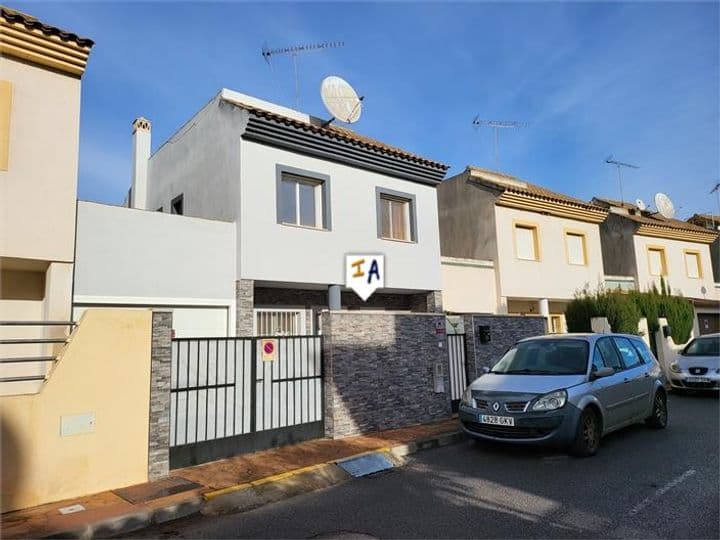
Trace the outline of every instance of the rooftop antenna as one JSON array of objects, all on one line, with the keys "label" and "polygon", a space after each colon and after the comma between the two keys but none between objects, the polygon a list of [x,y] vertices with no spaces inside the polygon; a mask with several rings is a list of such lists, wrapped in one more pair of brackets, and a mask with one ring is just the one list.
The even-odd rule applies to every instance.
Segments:
[{"label": "rooftop antenna", "polygon": [[472,122],[473,126],[478,127],[488,127],[493,130],[494,138],[494,154],[496,165],[499,165],[499,129],[516,129],[525,127],[529,127],[530,124],[526,122],[516,121],[488,120],[480,119],[479,115],[477,115]]},{"label": "rooftop antenna", "polygon": [[271,49],[265,43],[262,48],[261,54],[272,70],[271,57],[279,55],[286,55],[292,57],[295,82],[295,105],[297,109],[300,104],[300,95],[297,56],[301,54],[318,51],[331,48],[337,48],[345,46],[343,41],[335,41],[333,42],[325,42],[313,44],[302,44],[293,46]]},{"label": "rooftop antenna", "polygon": [[[717,197],[718,207],[719,213],[720,211],[720,182],[716,182],[716,183],[710,192],[710,194],[711,194],[715,193]],[[714,218],[713,216],[713,220],[714,222]]]},{"label": "rooftop antenna", "polygon": [[635,165],[623,162],[618,161],[613,159],[613,155],[611,155],[606,158],[605,162],[609,164],[615,165],[617,167],[619,184],[620,190],[620,201],[622,205],[624,202],[624,198],[622,176],[622,169],[623,167],[627,168],[638,169],[641,167]]}]

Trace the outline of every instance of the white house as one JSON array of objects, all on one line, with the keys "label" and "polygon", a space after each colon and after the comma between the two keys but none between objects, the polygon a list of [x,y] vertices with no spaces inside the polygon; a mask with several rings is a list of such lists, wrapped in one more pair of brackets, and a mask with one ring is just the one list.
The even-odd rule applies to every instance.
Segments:
[{"label": "white house", "polygon": [[[196,258],[205,258],[205,263],[224,269],[222,277],[201,267],[193,269],[196,284],[223,279],[222,288],[232,285],[236,335],[287,333],[301,334],[317,332],[317,314],[321,308],[441,311],[440,255],[436,190],[448,167],[297,111],[224,89],[199,111],[151,156],[151,122],[141,118],[135,121],[133,139],[133,183],[127,198],[132,208],[165,213],[157,219],[183,219],[169,214],[233,223],[234,245],[212,259],[183,244],[184,236],[168,239],[177,249],[169,266],[189,263]],[[385,286],[365,302],[344,287],[346,253],[384,254],[385,258]],[[144,296],[139,278],[121,294],[114,294],[110,278],[96,278],[89,287],[90,272],[78,271],[79,299],[88,304],[90,294],[123,303],[122,296]],[[102,244],[94,231],[79,232],[79,245],[95,236],[94,245]],[[78,264],[82,266],[91,254],[78,253]],[[137,243],[148,243],[139,229]],[[226,260],[230,252],[235,260]]]},{"label": "white house", "polygon": [[695,335],[718,328],[718,293],[714,281],[710,246],[718,237],[717,231],[676,219],[668,219],[658,213],[640,209],[635,205],[609,199],[595,197],[593,203],[608,210],[610,214],[600,228],[604,268],[607,276],[606,285],[611,288],[623,282],[638,290],[647,290],[654,285],[660,289],[662,279],[673,293],[682,295],[692,300],[697,314]]},{"label": "white house", "polygon": [[563,332],[566,328],[564,317],[565,307],[579,290],[601,284],[603,280],[603,264],[601,254],[599,225],[607,217],[607,211],[585,202],[506,174],[468,166],[465,171],[444,181],[438,188],[442,261],[443,295],[446,309],[455,312],[481,312],[505,314],[539,314],[547,317],[550,332]]}]

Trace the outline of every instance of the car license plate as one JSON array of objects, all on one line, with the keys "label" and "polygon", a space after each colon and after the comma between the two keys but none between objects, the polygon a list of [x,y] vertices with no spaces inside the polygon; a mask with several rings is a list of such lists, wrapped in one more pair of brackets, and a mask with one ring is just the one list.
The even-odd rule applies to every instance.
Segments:
[{"label": "car license plate", "polygon": [[489,415],[480,415],[480,423],[498,425],[510,426],[514,426],[514,418],[512,417],[499,416]]},{"label": "car license plate", "polygon": [[692,383],[709,383],[711,379],[704,377],[687,377],[685,382]]}]

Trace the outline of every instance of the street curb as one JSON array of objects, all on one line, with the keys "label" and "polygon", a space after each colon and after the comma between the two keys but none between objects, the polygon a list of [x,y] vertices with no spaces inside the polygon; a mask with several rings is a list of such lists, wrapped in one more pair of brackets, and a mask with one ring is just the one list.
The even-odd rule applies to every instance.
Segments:
[{"label": "street curb", "polygon": [[337,460],[301,468],[245,483],[207,492],[187,500],[154,509],[143,507],[124,515],[106,519],[84,526],[64,531],[57,531],[43,538],[79,538],[83,539],[117,537],[155,524],[160,524],[197,514],[209,516],[244,512],[299,495],[341,484],[354,478],[337,464],[373,453],[383,453],[396,468],[406,464],[405,456],[424,450],[455,444],[462,439],[462,432],[456,431],[407,443],[360,453]]}]

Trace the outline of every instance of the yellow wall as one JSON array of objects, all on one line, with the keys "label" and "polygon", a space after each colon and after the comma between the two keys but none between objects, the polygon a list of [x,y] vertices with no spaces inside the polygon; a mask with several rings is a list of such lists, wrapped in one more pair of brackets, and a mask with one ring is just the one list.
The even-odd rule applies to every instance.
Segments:
[{"label": "yellow wall", "polygon": [[[27,507],[147,481],[149,413],[150,361],[152,315],[150,311],[124,310],[88,310],[40,393],[32,395],[0,397],[2,472],[2,512]],[[60,437],[61,416],[95,413],[94,432]]]}]

